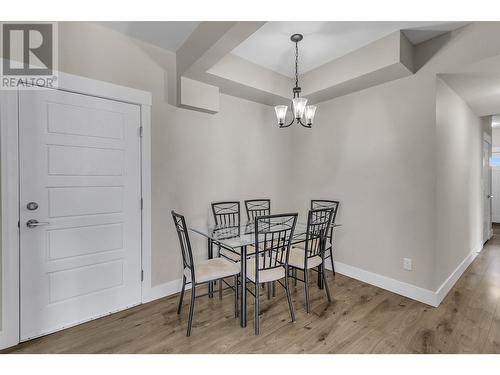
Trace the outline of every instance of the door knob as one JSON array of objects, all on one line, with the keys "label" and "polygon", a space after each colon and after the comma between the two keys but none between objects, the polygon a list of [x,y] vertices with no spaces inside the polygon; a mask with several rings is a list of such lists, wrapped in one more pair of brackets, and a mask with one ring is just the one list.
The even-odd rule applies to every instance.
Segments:
[{"label": "door knob", "polygon": [[27,227],[30,228],[35,228],[39,226],[48,225],[49,225],[49,222],[38,222],[38,221],[34,219],[30,219],[26,224]]},{"label": "door knob", "polygon": [[493,195],[489,194],[491,195],[488,195],[488,198],[493,198]]}]

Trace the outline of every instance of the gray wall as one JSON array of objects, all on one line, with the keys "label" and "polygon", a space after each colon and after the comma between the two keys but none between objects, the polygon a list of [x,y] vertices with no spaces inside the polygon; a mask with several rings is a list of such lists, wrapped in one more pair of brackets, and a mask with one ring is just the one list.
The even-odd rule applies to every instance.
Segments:
[{"label": "gray wall", "polygon": [[[276,127],[272,108],[252,102],[221,94],[220,112],[214,115],[177,108],[169,104],[169,79],[175,79],[175,54],[124,36],[101,26],[89,23],[59,23],[59,54],[61,71],[149,91],[153,93],[152,117],[152,280],[154,285],[178,279],[182,273],[177,238],[171,223],[170,210],[174,209],[185,214],[191,224],[205,226],[210,219],[209,206],[211,201],[257,197],[270,197],[273,201],[273,209],[278,210],[286,209],[287,197],[288,166],[292,151],[288,146],[289,135]],[[192,236],[196,250],[201,257],[206,255],[206,243],[196,236]]]},{"label": "gray wall", "polygon": [[437,79],[436,133],[438,145],[436,159],[437,170],[436,197],[436,244],[435,249],[436,281],[444,281],[465,258],[472,251],[478,251],[482,248],[483,218],[483,208],[481,179],[482,171],[482,150],[483,128],[481,119],[475,115],[463,99],[441,80]]},{"label": "gray wall", "polygon": [[495,147],[500,147],[500,128],[497,127],[492,129],[492,146]]},{"label": "gray wall", "polygon": [[[2,263],[2,250],[0,247],[0,331],[2,330],[3,318],[2,319],[3,309],[2,304],[3,298],[3,294],[2,296],[3,291],[2,282],[3,278],[2,271],[3,270]],[[1,216],[2,210],[2,204],[1,193],[0,195],[0,246],[2,246],[2,214]],[[0,166],[0,177],[1,175],[1,164]],[[0,187],[0,194],[1,192],[1,185]],[[0,145],[0,149],[1,151],[1,147]],[[1,176],[0,179],[1,181]]]},{"label": "gray wall", "polygon": [[[312,132],[294,128],[294,181],[293,200],[300,211],[304,213],[310,198],[332,197],[340,200],[342,204],[338,220],[344,227],[337,229],[337,261],[432,290],[433,284],[435,150],[434,127],[435,121],[435,77],[418,76],[395,81],[319,104],[317,111],[317,124]],[[403,270],[403,257],[412,258],[414,271],[410,272]]]},{"label": "gray wall", "polygon": [[485,133],[492,137],[492,146],[494,146],[493,143],[493,134],[492,121],[492,117],[490,114],[489,116],[485,116],[481,117],[481,124],[483,133]]},{"label": "gray wall", "polygon": [[[470,222],[463,222],[447,231],[445,235],[461,237],[463,232],[469,233],[467,239],[462,245],[459,252],[446,256],[449,243],[442,240],[442,224],[455,221],[456,210],[442,210],[436,201],[441,198],[444,180],[455,175],[443,175],[438,166],[444,156],[440,152],[450,146],[446,143],[457,134],[443,134],[444,129],[453,130],[436,125],[436,76],[441,73],[458,72],[471,63],[500,54],[500,41],[493,36],[500,31],[500,23],[473,23],[448,35],[433,39],[418,46],[415,51],[417,71],[413,76],[393,81],[319,104],[317,112],[317,124],[312,132],[294,129],[294,189],[292,193],[295,207],[303,212],[307,207],[307,200],[313,197],[334,197],[342,201],[340,221],[344,226],[337,231],[337,260],[342,263],[435,291],[464,258],[466,253],[476,250],[478,228],[482,226],[476,210]],[[464,201],[473,204],[472,189],[477,189],[480,176],[472,169],[466,177],[470,190],[460,192]],[[403,257],[413,258],[413,271],[403,271]],[[461,159],[468,158],[467,164],[476,163],[477,155],[472,152]],[[478,207],[460,211],[460,215],[466,215],[482,205],[477,201]],[[436,267],[437,253],[441,253],[439,266]],[[476,121],[469,125],[476,131]]]}]

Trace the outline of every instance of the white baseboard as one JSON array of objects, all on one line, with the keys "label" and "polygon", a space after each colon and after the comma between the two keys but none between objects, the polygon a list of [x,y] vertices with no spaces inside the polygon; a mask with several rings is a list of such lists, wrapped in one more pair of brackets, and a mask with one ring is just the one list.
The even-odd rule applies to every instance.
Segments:
[{"label": "white baseboard", "polygon": [[[435,295],[433,291],[426,289],[385,276],[368,271],[336,261],[335,262],[335,271],[341,274],[364,282],[398,294],[424,303],[433,306],[437,307]],[[329,261],[327,261],[326,268],[331,270],[331,265]]]},{"label": "white baseboard", "polygon": [[[435,291],[423,288],[368,271],[352,266],[336,261],[335,264],[335,271],[341,274],[364,282],[401,295],[435,307],[439,305],[458,280],[463,273],[478,255],[479,250],[475,250],[468,254],[465,258],[450,275],[440,287]],[[331,270],[331,264],[327,259],[326,268]]]},{"label": "white baseboard", "polygon": [[[182,279],[178,279],[151,287],[143,296],[143,303],[145,303],[174,294],[180,292],[182,285]],[[187,285],[186,290],[190,289],[191,285]]]},{"label": "white baseboard", "polygon": [[[479,250],[475,250],[468,254],[465,258],[450,275],[440,287],[435,291],[423,288],[385,276],[343,263],[336,261],[335,268],[338,273],[364,282],[435,307],[439,305],[458,280],[463,273],[478,255]],[[143,303],[145,303],[180,292],[182,285],[182,280],[178,279],[152,287],[143,297]],[[327,259],[326,265],[326,269],[331,270],[331,264]],[[189,284],[186,289],[190,288]]]},{"label": "white baseboard", "polygon": [[463,273],[467,268],[474,260],[477,256],[480,250],[474,250],[465,257],[465,258],[437,290],[435,293],[436,302],[436,306],[438,306],[446,296],[458,280]]}]

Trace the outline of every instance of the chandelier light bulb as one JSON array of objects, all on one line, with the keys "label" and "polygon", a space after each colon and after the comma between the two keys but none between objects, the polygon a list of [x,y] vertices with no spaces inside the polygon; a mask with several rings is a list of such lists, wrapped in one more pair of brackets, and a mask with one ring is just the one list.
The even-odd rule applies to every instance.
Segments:
[{"label": "chandelier light bulb", "polygon": [[286,114],[287,112],[288,106],[284,105],[277,105],[279,106],[274,106],[279,125],[283,125],[285,121]]},{"label": "chandelier light bulb", "polygon": [[305,109],[307,103],[307,99],[298,97],[292,100],[294,117],[297,119],[301,119],[303,117]]},{"label": "chandelier light bulb", "polygon": [[312,125],[314,120],[315,110],[316,112],[316,106],[312,105],[308,105],[305,109],[305,115],[306,125]]}]

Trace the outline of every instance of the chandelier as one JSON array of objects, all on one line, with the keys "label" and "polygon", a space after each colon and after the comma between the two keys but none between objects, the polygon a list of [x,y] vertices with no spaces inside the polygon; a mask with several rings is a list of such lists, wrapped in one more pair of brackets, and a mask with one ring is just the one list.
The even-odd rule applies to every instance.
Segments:
[{"label": "chandelier", "polygon": [[290,39],[295,45],[295,86],[293,89],[292,110],[293,114],[293,118],[291,122],[285,125],[285,122],[288,106],[284,105],[279,105],[275,106],[275,110],[279,127],[284,128],[291,126],[295,122],[307,128],[311,128],[312,126],[316,109],[316,106],[312,105],[307,105],[307,99],[300,97],[301,88],[298,85],[298,44],[303,38],[303,34],[293,34]]}]

